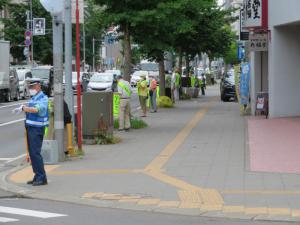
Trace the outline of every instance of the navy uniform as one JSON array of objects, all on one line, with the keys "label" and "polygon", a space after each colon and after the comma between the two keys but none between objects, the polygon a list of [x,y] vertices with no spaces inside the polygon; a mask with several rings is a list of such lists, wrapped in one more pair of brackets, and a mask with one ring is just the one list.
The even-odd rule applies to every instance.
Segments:
[{"label": "navy uniform", "polygon": [[[26,182],[35,186],[43,185],[47,185],[47,181],[46,172],[45,172],[43,159],[41,155],[41,150],[45,131],[45,127],[49,126],[48,105],[48,98],[40,89],[39,91],[33,90],[32,96],[27,106],[23,106],[22,109],[26,114],[26,119],[25,124],[27,132],[27,138],[28,142],[29,154],[31,160],[32,168],[34,173],[34,177],[32,181]],[[29,86],[31,87],[40,83],[40,80],[36,79],[30,79],[29,82]]]}]

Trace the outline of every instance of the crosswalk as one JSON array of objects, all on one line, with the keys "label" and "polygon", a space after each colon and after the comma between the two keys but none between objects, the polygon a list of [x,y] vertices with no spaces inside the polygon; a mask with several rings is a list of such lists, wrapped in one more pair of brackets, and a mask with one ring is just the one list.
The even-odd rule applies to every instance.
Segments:
[{"label": "crosswalk", "polygon": [[[61,217],[65,217],[68,216],[64,214],[60,214],[49,212],[39,211],[26,209],[10,207],[0,206],[0,213],[3,214],[7,214],[16,216],[23,216],[36,218],[43,219],[48,219]],[[19,219],[7,217],[1,217],[0,215],[0,223],[4,223],[15,222],[21,221]]]}]

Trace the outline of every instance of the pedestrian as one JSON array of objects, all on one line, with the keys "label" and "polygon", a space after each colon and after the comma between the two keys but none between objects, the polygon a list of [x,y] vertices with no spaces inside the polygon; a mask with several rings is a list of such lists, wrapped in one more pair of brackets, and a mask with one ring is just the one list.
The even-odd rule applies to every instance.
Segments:
[{"label": "pedestrian", "polygon": [[177,68],[175,72],[175,96],[176,100],[179,100],[180,98],[181,82],[181,78],[179,69]]},{"label": "pedestrian", "polygon": [[153,75],[150,79],[150,88],[149,92],[150,98],[150,108],[152,113],[156,113],[157,111],[157,106],[156,102],[157,96],[157,82],[154,76]]},{"label": "pedestrian", "polygon": [[206,82],[205,76],[206,75],[202,74],[200,80],[199,79],[200,83],[201,93],[204,97],[205,96]]},{"label": "pedestrian", "polygon": [[171,98],[173,103],[175,103],[175,98],[176,84],[176,77],[175,70],[172,74],[171,79]]},{"label": "pedestrian", "polygon": [[137,85],[138,89],[138,93],[140,105],[143,113],[141,117],[146,117],[147,115],[147,107],[146,102],[148,98],[148,90],[146,76],[144,75],[142,75],[140,80]]},{"label": "pedestrian", "polygon": [[27,105],[22,105],[16,109],[13,110],[13,113],[17,113],[25,112],[26,116],[25,125],[27,136],[28,145],[30,158],[34,175],[33,179],[26,183],[34,186],[47,185],[47,177],[45,172],[43,159],[41,155],[41,150],[45,131],[45,127],[49,126],[48,107],[48,97],[42,92],[41,88],[40,79],[31,78],[33,79],[28,80],[29,84],[29,90],[31,98]]},{"label": "pedestrian", "polygon": [[171,88],[171,76],[170,74],[166,74],[165,79],[165,92],[166,96],[167,96],[171,99],[172,99]]},{"label": "pedestrian", "polygon": [[68,155],[69,153],[69,149],[67,148],[71,146],[68,146],[68,141],[69,141],[67,137],[68,137],[68,131],[67,126],[72,123],[72,118],[71,114],[69,110],[69,108],[65,100],[63,100],[64,108],[64,151],[65,155]]},{"label": "pedestrian", "polygon": [[130,119],[130,101],[132,90],[131,92],[131,87],[129,83],[129,82],[124,80],[122,75],[118,75],[117,78],[118,86],[117,84],[118,94],[120,95],[119,114],[119,131],[121,131],[125,129],[125,131],[129,131],[131,126]]}]

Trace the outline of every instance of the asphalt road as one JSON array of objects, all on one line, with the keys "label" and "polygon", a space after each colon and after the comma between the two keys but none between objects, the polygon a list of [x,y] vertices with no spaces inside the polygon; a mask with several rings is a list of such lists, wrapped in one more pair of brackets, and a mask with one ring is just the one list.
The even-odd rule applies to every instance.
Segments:
[{"label": "asphalt road", "polygon": [[133,225],[291,225],[297,223],[273,222],[254,221],[232,220],[199,217],[162,214],[157,213],[120,210],[100,208],[56,202],[28,199],[5,198],[0,200],[0,225],[5,220],[7,224],[34,225],[54,225],[58,224],[71,225]]},{"label": "asphalt road", "polygon": [[[17,115],[13,115],[12,112],[13,109],[16,108],[22,104],[25,104],[29,100],[21,100],[17,102],[16,101],[8,103],[0,103],[0,141],[1,145],[0,150],[0,164],[4,161],[8,161],[20,156],[20,155],[25,154],[26,148],[25,150],[24,125],[24,114]],[[139,105],[138,100],[135,89],[131,101],[131,107],[134,112]],[[74,95],[75,107],[76,105],[76,96]]]}]

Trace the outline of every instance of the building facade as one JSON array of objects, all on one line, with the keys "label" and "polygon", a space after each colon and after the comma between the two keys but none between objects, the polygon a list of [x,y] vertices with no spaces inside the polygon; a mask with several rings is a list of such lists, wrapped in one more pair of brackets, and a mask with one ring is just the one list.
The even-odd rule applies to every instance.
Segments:
[{"label": "building facade", "polygon": [[300,15],[299,11],[300,5],[300,0],[268,0],[268,28],[264,31],[268,33],[268,51],[255,52],[251,52],[250,60],[251,64],[251,99],[252,111],[254,114],[256,107],[256,94],[259,92],[268,92],[269,96],[269,115],[271,118],[278,117],[289,117],[300,116],[300,51]]}]

